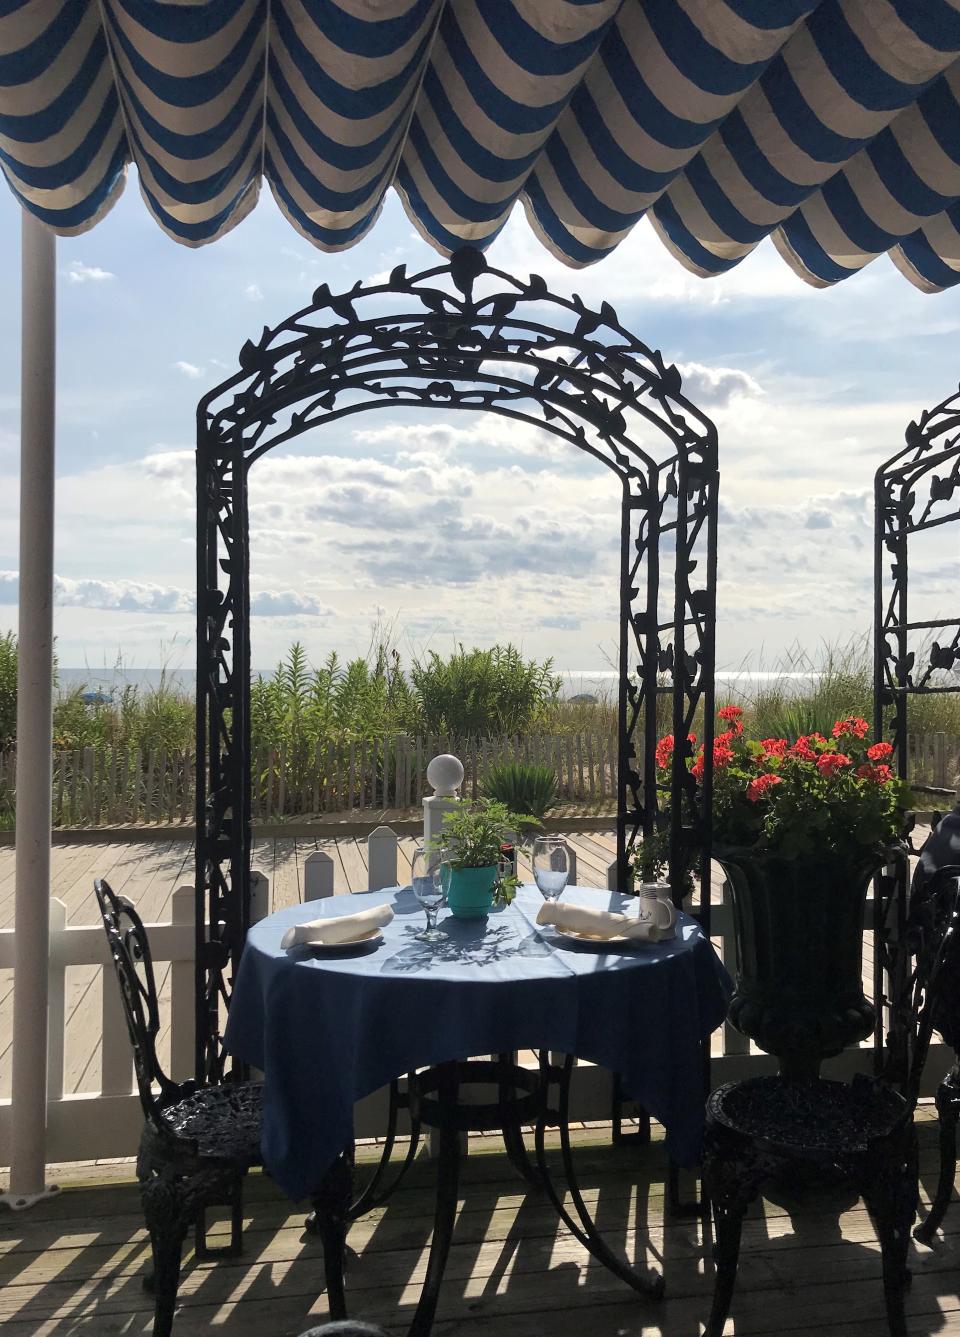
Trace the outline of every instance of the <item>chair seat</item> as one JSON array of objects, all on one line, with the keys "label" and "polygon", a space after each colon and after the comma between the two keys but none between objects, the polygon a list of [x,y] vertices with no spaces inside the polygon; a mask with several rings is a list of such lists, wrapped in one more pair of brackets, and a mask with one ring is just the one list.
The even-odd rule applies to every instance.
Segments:
[{"label": "chair seat", "polygon": [[205,1087],[160,1110],[160,1116],[176,1138],[194,1142],[200,1157],[246,1166],[261,1164],[260,1136],[261,1130],[262,1084],[249,1082],[229,1082],[222,1085]]},{"label": "chair seat", "polygon": [[707,1121],[782,1154],[798,1158],[828,1158],[832,1154],[856,1153],[877,1138],[889,1135],[908,1112],[904,1099],[888,1085],[861,1077],[848,1084],[829,1080],[790,1081],[779,1077],[759,1077],[725,1085],[712,1092],[707,1105]]}]

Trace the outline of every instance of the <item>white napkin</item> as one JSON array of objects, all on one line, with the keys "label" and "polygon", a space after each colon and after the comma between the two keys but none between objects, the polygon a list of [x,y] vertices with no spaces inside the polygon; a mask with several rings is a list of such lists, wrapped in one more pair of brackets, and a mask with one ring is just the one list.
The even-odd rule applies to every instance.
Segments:
[{"label": "white napkin", "polygon": [[362,911],[331,918],[322,918],[299,924],[288,929],[281,940],[281,948],[286,949],[297,945],[315,943],[331,946],[347,944],[390,923],[395,915],[390,905],[384,904]]},{"label": "white napkin", "polygon": [[621,913],[566,903],[545,901],[538,912],[536,922],[541,925],[552,924],[558,928],[586,935],[601,940],[621,936],[634,940],[658,941],[660,934],[657,925],[650,919],[641,919]]}]

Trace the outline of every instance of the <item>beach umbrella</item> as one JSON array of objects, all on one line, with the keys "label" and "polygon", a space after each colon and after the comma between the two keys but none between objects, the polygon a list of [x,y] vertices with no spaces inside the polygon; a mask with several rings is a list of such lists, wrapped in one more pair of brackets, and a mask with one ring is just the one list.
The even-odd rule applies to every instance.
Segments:
[{"label": "beach umbrella", "polygon": [[646,214],[665,245],[664,259],[705,277],[727,272],[767,236],[800,279],[819,287],[838,283],[882,255],[925,292],[960,283],[960,0],[376,0],[3,0],[0,4],[0,166],[24,210],[22,464],[19,767],[13,1189],[27,1198],[42,1186],[48,877],[53,480],[54,237],[91,229],[119,197],[132,162],[147,211],[176,242],[199,247],[227,233],[253,208],[265,180],[291,226],[317,246],[334,251],[352,246],[374,225],[387,189],[396,189],[416,229],[441,252],[491,243],[518,202],[546,249],[573,267],[602,261]]}]

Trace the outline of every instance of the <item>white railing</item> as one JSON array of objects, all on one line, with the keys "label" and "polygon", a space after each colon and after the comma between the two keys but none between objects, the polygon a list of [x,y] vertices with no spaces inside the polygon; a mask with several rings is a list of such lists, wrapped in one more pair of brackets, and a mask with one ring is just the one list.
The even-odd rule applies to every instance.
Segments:
[{"label": "white railing", "polygon": [[[144,1117],[134,1081],[130,1039],[102,923],[70,925],[65,904],[53,897],[50,910],[47,1089],[48,1093],[47,1155],[48,1163],[135,1155]],[[195,895],[193,885],[184,885],[173,892],[170,921],[146,923],[165,1025],[160,1036],[161,1062],[173,1079],[181,1082],[193,1074],[195,1025],[194,938]],[[85,996],[101,996],[99,1027],[99,1083],[81,1091],[65,1092],[65,1075],[71,1056],[67,1053],[69,980],[68,970],[98,968],[101,978],[99,991],[88,984]],[[380,827],[368,837],[369,884],[372,890],[397,883],[397,837],[389,828]],[[305,860],[305,899],[319,899],[334,894],[334,864],[328,853],[316,851]],[[385,1125],[386,1101],[375,1096],[358,1109],[358,1136],[374,1135]],[[251,918],[262,918],[269,909],[269,884],[264,874],[254,873],[251,880]],[[0,1100],[0,1166],[8,1165],[13,1115],[11,1100]],[[12,969],[14,957],[14,928],[0,929],[0,969]],[[83,1048],[90,1049],[92,1020],[84,1027]],[[9,997],[3,1007],[13,1007]]]},{"label": "white railing", "polygon": [[[62,901],[51,902],[48,1080],[48,1158],[49,1163],[134,1155],[142,1126],[142,1111],[134,1085],[130,1044],[102,924],[70,925]],[[194,1047],[194,887],[181,885],[172,896],[170,921],[147,924],[166,1028],[161,1037],[162,1060],[175,1081],[192,1074]],[[66,1092],[69,970],[96,967],[101,975],[99,1084],[78,1092]],[[750,1049],[749,1041],[727,1024],[715,1038],[712,1069],[714,1083],[775,1070],[775,1059]],[[588,1063],[577,1064],[571,1091],[571,1118],[606,1119],[611,1113],[612,1079],[609,1073]],[[397,883],[397,835],[387,827],[380,827],[367,838],[369,885],[372,890]],[[307,857],[304,868],[304,899],[313,901],[334,894],[334,863],[323,850]],[[716,948],[732,972],[735,959],[732,910],[726,887],[723,902],[712,907],[712,936]],[[383,1092],[362,1101],[356,1112],[356,1136],[375,1136],[385,1131],[387,1105]],[[848,1050],[824,1066],[825,1075],[843,1077],[871,1069],[872,1053],[869,1044]],[[931,1093],[949,1067],[953,1052],[938,1044],[932,1050],[924,1082],[925,1091]],[[8,1163],[12,1114],[10,1100],[0,1101],[0,1165]],[[255,920],[266,913],[269,906],[268,884],[263,874],[254,874],[253,901]],[[0,969],[13,966],[13,929],[0,930]],[[610,864],[607,885],[613,885],[616,865]],[[84,1048],[91,1047],[88,1026]]]},{"label": "white railing", "polygon": [[[134,1088],[131,1047],[103,925],[69,925],[64,903],[54,898],[51,903],[48,1023],[48,1109],[47,1158],[50,1163],[134,1154],[144,1119]],[[194,887],[182,886],[173,893],[170,921],[146,925],[158,976],[169,966],[164,993],[169,1023],[170,1074],[181,1081],[192,1073],[194,1052]],[[102,977],[100,1031],[100,1086],[80,1092],[65,1093],[67,1014],[67,971],[76,967],[99,967]],[[10,1100],[0,1101],[0,1163],[7,1163],[13,1116]],[[13,961],[14,929],[0,930],[0,968],[11,968]]]}]

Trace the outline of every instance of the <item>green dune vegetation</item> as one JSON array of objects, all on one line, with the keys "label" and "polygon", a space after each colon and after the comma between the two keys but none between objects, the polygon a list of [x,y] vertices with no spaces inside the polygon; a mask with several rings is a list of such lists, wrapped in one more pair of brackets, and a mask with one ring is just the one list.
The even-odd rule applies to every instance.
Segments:
[{"label": "green dune vegetation", "polygon": [[[261,818],[410,802],[412,767],[421,768],[439,745],[460,751],[473,790],[499,767],[518,762],[543,767],[556,777],[559,799],[608,811],[614,799],[616,755],[616,691],[569,699],[550,658],[538,662],[510,643],[486,649],[457,645],[444,655],[434,650],[404,660],[390,636],[374,635],[368,654],[349,659],[333,652],[317,667],[297,642],[270,673],[256,675],[251,687],[254,802]],[[194,697],[168,673],[154,686],[125,685],[101,699],[84,700],[85,688],[57,689],[54,708],[54,779],[57,823],[99,824],[111,812],[149,821],[192,811],[192,759],[195,725]],[[810,655],[797,649],[764,679],[740,675],[718,693],[717,707],[734,703],[744,710],[744,726],[753,737],[788,737],[831,730],[834,720],[852,715],[872,719],[872,670],[869,644],[865,639]],[[909,701],[909,730],[921,741],[911,747],[910,774],[916,785],[949,786],[960,763],[960,695],[919,695]],[[16,746],[16,638],[0,635],[0,827],[13,823],[12,755]],[[669,695],[658,700],[658,736],[672,732]]]},{"label": "green dune vegetation", "polygon": [[[251,717],[254,748],[299,747],[334,737],[362,739],[395,735],[520,736],[529,732],[560,734],[615,728],[616,700],[613,691],[595,698],[565,699],[552,660],[529,659],[512,643],[484,649],[459,645],[445,655],[432,650],[405,663],[393,642],[380,638],[365,656],[347,659],[332,651],[319,667],[311,664],[303,646],[295,642],[271,674],[257,674],[252,684]],[[744,678],[742,688],[718,692],[717,706],[733,702],[744,708],[746,726],[755,736],[796,736],[817,730],[828,733],[833,720],[852,713],[872,719],[872,670],[869,642],[862,638],[843,646],[824,646],[818,656],[794,649],[764,681]],[[56,749],[99,748],[190,750],[193,744],[195,710],[193,696],[165,676],[156,687],[124,686],[104,702],[83,702],[84,687],[55,692],[54,740]],[[960,695],[916,696],[909,701],[909,728],[914,734],[960,733]],[[16,638],[9,632],[0,638],[0,751],[16,746]],[[663,698],[658,706],[663,732],[670,730],[668,702]]]}]

